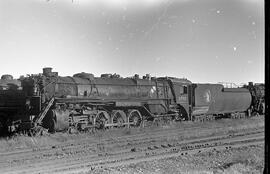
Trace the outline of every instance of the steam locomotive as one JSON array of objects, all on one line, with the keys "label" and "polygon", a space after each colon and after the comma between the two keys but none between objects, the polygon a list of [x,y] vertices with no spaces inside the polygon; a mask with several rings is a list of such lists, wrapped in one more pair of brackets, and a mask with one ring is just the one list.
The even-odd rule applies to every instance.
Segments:
[{"label": "steam locomotive", "polygon": [[[43,73],[28,76],[20,80],[14,81],[18,88],[11,87],[4,89],[0,89],[0,131],[7,131],[12,132],[16,131],[29,130],[41,126],[47,129],[51,132],[73,129],[82,130],[93,129],[100,129],[110,127],[138,127],[149,121],[153,121],[157,119],[168,119],[177,121],[186,120],[200,120],[200,121],[225,117],[241,117],[255,113],[264,114],[264,84],[250,84],[240,88],[225,88],[220,84],[195,84],[186,79],[171,77],[161,77],[157,78],[147,75],[140,79],[138,75],[128,78],[123,78],[116,74],[102,74],[101,77],[96,77],[92,74],[84,72],[65,77],[58,76],[58,72],[52,72],[52,68],[43,68]],[[8,81],[3,78],[2,81]]]}]

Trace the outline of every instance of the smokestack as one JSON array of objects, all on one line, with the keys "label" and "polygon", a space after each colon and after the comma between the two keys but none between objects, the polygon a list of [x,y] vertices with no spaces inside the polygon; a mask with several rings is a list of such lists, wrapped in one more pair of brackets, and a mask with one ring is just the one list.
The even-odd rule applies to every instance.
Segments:
[{"label": "smokestack", "polygon": [[46,76],[51,76],[52,72],[52,68],[50,67],[47,67],[43,68],[43,75]]}]

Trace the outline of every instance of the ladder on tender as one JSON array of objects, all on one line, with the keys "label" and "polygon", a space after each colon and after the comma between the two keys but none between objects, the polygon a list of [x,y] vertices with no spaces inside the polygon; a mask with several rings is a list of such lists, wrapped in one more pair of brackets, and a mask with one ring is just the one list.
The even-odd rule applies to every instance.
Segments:
[{"label": "ladder on tender", "polygon": [[49,102],[48,104],[42,112],[38,115],[36,120],[35,123],[36,125],[40,125],[43,119],[52,105],[53,105],[54,101],[54,97],[52,97],[52,98]]}]

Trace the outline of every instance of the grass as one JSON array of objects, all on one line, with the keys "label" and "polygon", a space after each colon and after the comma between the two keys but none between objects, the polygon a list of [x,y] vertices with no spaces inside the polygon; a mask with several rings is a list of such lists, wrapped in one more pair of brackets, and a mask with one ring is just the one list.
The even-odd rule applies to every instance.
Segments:
[{"label": "grass", "polygon": [[[26,135],[17,135],[0,139],[0,153],[3,152],[29,148],[32,149],[39,148],[45,146],[52,146],[60,144],[66,142],[70,142],[78,140],[87,139],[91,139],[94,141],[98,141],[104,138],[113,138],[118,136],[129,135],[148,132],[150,133],[161,128],[166,129],[174,127],[179,127],[183,128],[185,133],[182,138],[200,137],[205,135],[233,133],[239,131],[249,129],[264,128],[264,117],[255,118],[243,119],[236,120],[228,119],[206,122],[184,122],[171,124],[168,126],[159,127],[155,126],[143,128],[134,128],[126,129],[128,128],[120,129],[113,129],[104,131],[86,132],[84,133],[80,132],[73,134],[65,133],[47,134],[40,136],[30,137]],[[206,128],[213,126],[218,128],[204,131],[198,131],[198,129],[186,130],[185,129],[191,126],[198,126]]]},{"label": "grass", "polygon": [[260,153],[239,153],[241,154],[234,155],[230,161],[225,163],[219,167],[219,172],[217,173],[230,174],[232,173],[237,174],[255,173],[263,173],[264,165],[264,155]]}]

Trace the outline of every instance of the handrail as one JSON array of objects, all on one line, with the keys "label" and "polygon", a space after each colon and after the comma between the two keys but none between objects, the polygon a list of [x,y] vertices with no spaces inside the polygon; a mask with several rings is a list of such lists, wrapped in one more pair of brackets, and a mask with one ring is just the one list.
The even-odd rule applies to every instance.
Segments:
[{"label": "handrail", "polygon": [[43,119],[52,105],[54,102],[54,97],[52,97],[52,98],[49,102],[47,106],[45,108],[38,116],[35,122],[36,124],[40,125]]}]

